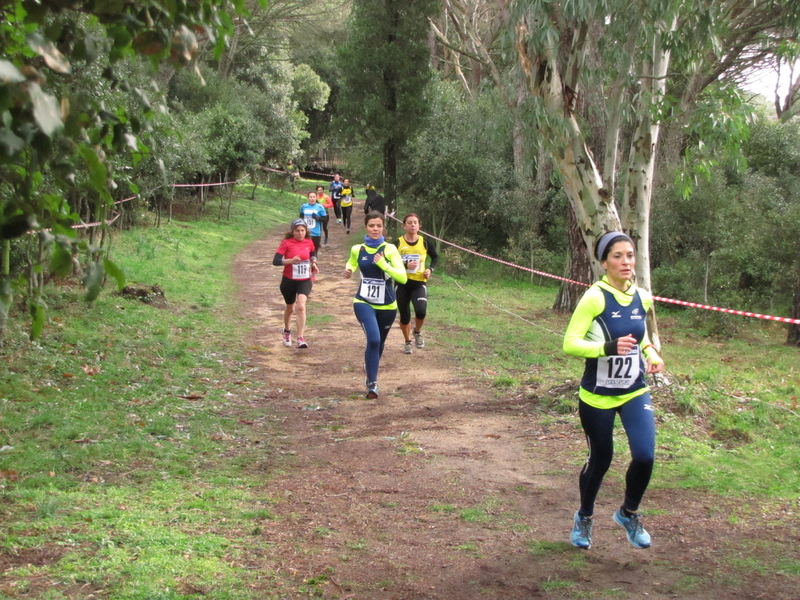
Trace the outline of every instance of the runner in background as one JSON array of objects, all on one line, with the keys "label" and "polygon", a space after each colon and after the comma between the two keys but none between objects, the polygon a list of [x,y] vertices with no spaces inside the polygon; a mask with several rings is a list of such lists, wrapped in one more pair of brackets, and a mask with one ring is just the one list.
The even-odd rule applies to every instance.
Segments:
[{"label": "runner in background", "polygon": [[308,348],[304,335],[306,320],[306,304],[312,289],[312,277],[319,272],[316,262],[317,258],[313,242],[307,236],[308,230],[304,219],[296,219],[291,224],[290,230],[279,246],[273,259],[273,266],[283,266],[283,274],[280,286],[280,290],[286,303],[284,314],[284,329],[282,339],[284,346],[291,347],[292,343],[291,332],[291,316],[296,313],[297,333],[297,348]]},{"label": "runner in background", "polygon": [[352,207],[353,209],[353,202],[355,198],[354,191],[349,179],[345,178],[343,182],[341,193],[341,199],[340,203],[342,215],[342,220],[343,226],[347,234],[350,234]]},{"label": "runner in background", "polygon": [[354,299],[354,312],[366,336],[365,362],[367,399],[376,399],[378,395],[378,370],[386,339],[396,316],[397,306],[392,280],[403,284],[407,279],[406,272],[399,253],[395,246],[386,242],[384,235],[384,216],[374,212],[365,216],[366,233],[363,243],[352,246],[349,259],[345,267],[344,277],[349,279],[354,271],[359,270],[361,275],[361,281]]},{"label": "runner in background", "polygon": [[654,410],[644,373],[663,372],[664,363],[649,340],[645,325],[646,314],[654,301],[647,291],[635,287],[632,281],[636,261],[633,243],[629,237],[619,232],[608,232],[599,239],[594,252],[607,274],[589,288],[577,305],[566,330],[563,345],[565,353],[587,359],[579,391],[579,415],[589,448],[589,456],[579,476],[581,505],[574,515],[570,540],[573,545],[587,549],[591,547],[594,504],[605,474],[612,463],[614,421],[618,413],[626,432],[632,459],[626,471],[624,502],[613,515],[614,520],[625,529],[628,540],[636,548],[648,548],[651,544],[651,537],[642,525],[638,509],[652,474],[655,450],[655,433]]},{"label": "runner in background", "polygon": [[326,216],[321,221],[324,236],[322,242],[323,246],[328,244],[328,227],[331,211],[334,207],[331,197],[324,193],[324,187],[320,185],[316,187],[317,199],[318,203],[326,210]]},{"label": "runner in background", "polygon": [[364,206],[364,214],[374,211],[384,215],[386,214],[386,203],[385,199],[382,195],[378,194],[374,186],[369,182],[365,187],[367,197]]},{"label": "runner in background", "polygon": [[299,216],[305,223],[316,251],[318,251],[321,243],[322,227],[322,221],[327,215],[325,208],[319,204],[316,192],[309,192],[307,195],[307,202],[300,207]]},{"label": "runner in background", "polygon": [[336,217],[336,222],[341,224],[341,210],[340,206],[343,184],[340,180],[340,176],[337,172],[329,186],[329,190],[334,207],[334,213]]},{"label": "runner in background", "polygon": [[291,158],[287,162],[286,171],[287,177],[291,185],[292,191],[296,191],[295,181],[300,178],[299,170]]},{"label": "runner in background", "polygon": [[[400,325],[405,341],[404,350],[405,354],[412,354],[414,345],[419,349],[424,348],[425,344],[421,332],[427,314],[427,283],[438,263],[438,254],[434,244],[428,244],[427,240],[418,233],[421,225],[419,216],[413,212],[404,217],[403,222],[405,234],[399,238],[397,246],[407,271],[408,279],[406,283],[397,283],[396,287],[397,301],[400,318]],[[414,309],[414,327],[412,332],[411,319],[411,308],[412,304]],[[412,333],[414,339],[412,344]]]}]

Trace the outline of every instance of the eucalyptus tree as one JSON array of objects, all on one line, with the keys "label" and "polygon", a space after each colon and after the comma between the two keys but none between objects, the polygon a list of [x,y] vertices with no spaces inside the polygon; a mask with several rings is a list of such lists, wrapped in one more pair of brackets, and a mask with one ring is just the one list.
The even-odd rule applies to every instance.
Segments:
[{"label": "eucalyptus tree", "polygon": [[[637,276],[642,287],[650,288],[650,204],[662,125],[682,119],[697,106],[706,90],[715,89],[735,98],[738,92],[731,87],[725,88],[724,74],[741,65],[745,51],[758,45],[762,34],[789,36],[800,30],[800,4],[791,0],[608,0],[600,3],[593,0],[518,0],[511,3],[508,46],[514,49],[530,103],[533,129],[548,143],[554,164],[572,206],[586,247],[591,248],[604,231],[622,229],[638,244]],[[605,140],[601,157],[591,151],[587,129],[575,110],[587,88],[601,89],[602,103],[595,108],[604,118]],[[723,112],[710,115],[702,134],[722,128],[729,141],[740,141],[745,129],[735,126],[736,120]],[[590,257],[595,274],[602,272],[598,261]],[[702,148],[702,137],[694,141]]]},{"label": "eucalyptus tree", "polygon": [[341,75],[338,109],[345,135],[380,153],[383,160],[384,195],[390,210],[395,209],[397,194],[397,168],[399,156],[405,143],[424,118],[428,110],[425,90],[432,76],[427,38],[429,30],[428,19],[438,8],[439,0],[354,0],[347,28],[347,38],[339,51]]}]

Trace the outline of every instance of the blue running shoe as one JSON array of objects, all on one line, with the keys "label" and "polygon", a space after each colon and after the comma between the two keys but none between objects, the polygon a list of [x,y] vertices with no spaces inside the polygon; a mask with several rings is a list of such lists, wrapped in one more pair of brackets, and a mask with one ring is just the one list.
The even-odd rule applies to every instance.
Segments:
[{"label": "blue running shoe", "polygon": [[590,517],[581,517],[577,510],[574,516],[574,525],[570,537],[570,541],[574,546],[585,549],[591,548],[593,519]]},{"label": "blue running shoe", "polygon": [[630,517],[625,517],[619,508],[613,515],[614,520],[625,529],[628,540],[633,546],[640,549],[649,548],[651,545],[651,537],[647,531],[642,526],[639,514],[634,514]]}]

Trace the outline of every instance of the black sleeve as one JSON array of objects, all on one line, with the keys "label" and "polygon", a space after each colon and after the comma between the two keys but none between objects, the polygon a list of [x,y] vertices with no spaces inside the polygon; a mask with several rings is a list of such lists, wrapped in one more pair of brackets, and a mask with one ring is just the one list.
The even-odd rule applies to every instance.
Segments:
[{"label": "black sleeve", "polygon": [[284,256],[278,253],[276,253],[273,259],[273,265],[276,266],[283,266],[282,259],[283,261]]},{"label": "black sleeve", "polygon": [[438,252],[436,249],[436,244],[433,243],[429,245],[426,237],[423,237],[424,245],[425,243],[426,250],[431,260],[429,268],[433,271],[437,267],[439,258]]}]

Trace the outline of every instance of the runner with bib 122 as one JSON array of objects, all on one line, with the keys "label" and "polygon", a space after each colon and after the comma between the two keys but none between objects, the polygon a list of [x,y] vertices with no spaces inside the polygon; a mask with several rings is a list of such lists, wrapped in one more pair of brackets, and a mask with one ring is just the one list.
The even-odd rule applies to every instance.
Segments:
[{"label": "runner with bib 122", "polygon": [[623,502],[613,515],[613,520],[624,528],[628,541],[637,548],[648,548],[651,544],[651,537],[642,524],[638,509],[651,477],[655,452],[655,423],[653,406],[645,374],[663,372],[664,363],[649,340],[645,325],[646,315],[653,302],[652,295],[632,284],[636,259],[632,240],[622,232],[610,232],[601,236],[595,249],[595,255],[606,272],[600,281],[594,283],[579,301],[566,330],[563,345],[565,353],[585,359],[584,373],[579,388],[579,417],[588,442],[589,453],[579,477],[580,507],[574,514],[570,540],[573,545],[586,549],[591,548],[595,500],[613,457],[613,433],[615,418],[619,415],[628,439],[631,456],[625,479],[625,490]]}]

